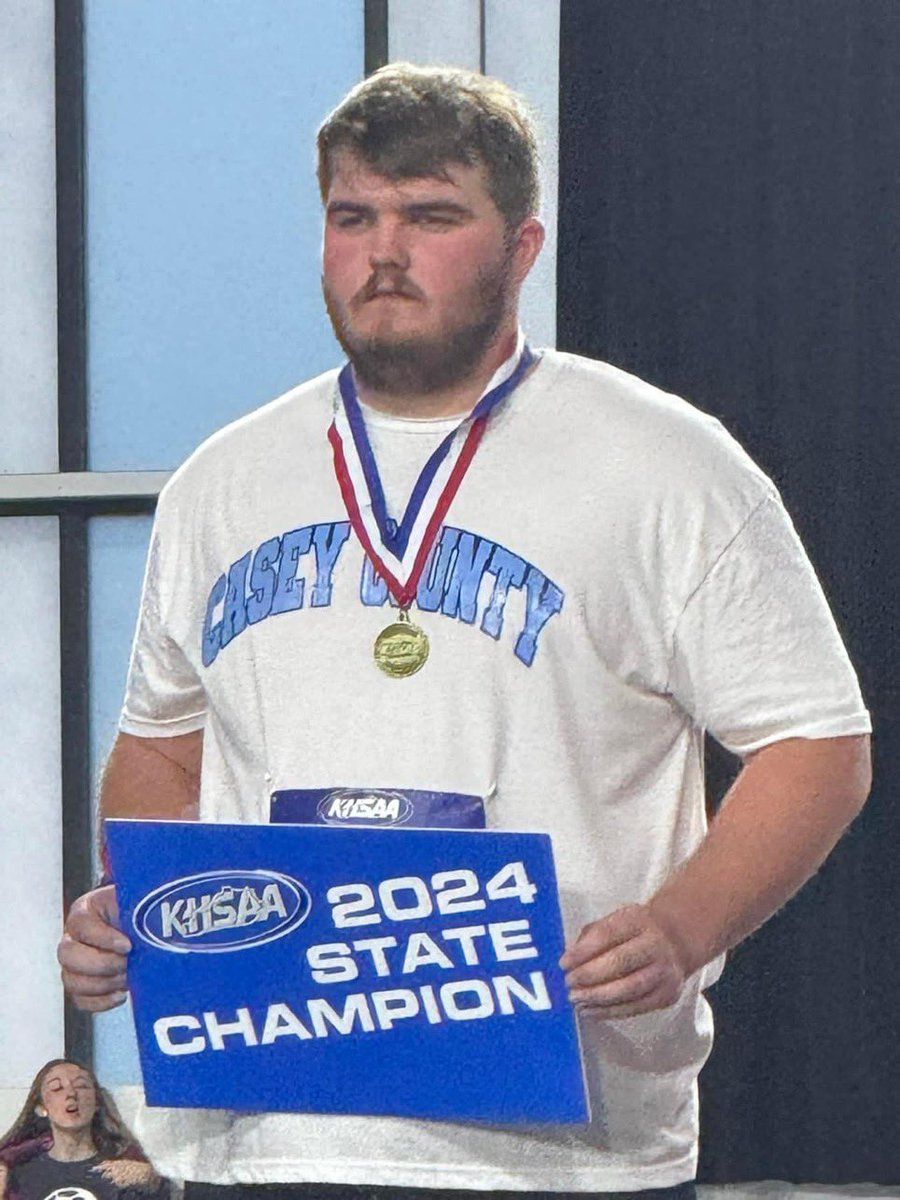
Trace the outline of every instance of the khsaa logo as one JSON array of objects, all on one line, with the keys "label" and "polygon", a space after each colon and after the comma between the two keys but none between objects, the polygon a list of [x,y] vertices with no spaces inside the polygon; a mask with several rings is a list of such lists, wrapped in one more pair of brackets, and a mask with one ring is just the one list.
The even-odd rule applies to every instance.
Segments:
[{"label": "khsaa logo", "polygon": [[323,823],[331,825],[378,826],[393,826],[406,822],[412,814],[413,806],[409,798],[401,793],[374,789],[338,789],[325,796],[317,805],[317,813]]},{"label": "khsaa logo", "polygon": [[268,870],[225,870],[199,874],[172,881],[155,889],[140,901],[134,912],[133,925],[139,937],[153,945],[179,953],[235,951],[269,942],[292,931],[306,919],[311,909],[311,897],[305,886],[296,879]]}]

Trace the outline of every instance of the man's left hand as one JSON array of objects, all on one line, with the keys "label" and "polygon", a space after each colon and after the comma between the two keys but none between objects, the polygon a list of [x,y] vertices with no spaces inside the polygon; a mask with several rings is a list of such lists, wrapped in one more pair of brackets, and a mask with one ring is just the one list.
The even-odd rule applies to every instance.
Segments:
[{"label": "man's left hand", "polygon": [[684,952],[665,929],[649,905],[634,904],[623,907],[584,927],[577,939],[560,960],[572,1001],[602,1019],[625,1018],[669,1007],[679,998],[688,972]]}]

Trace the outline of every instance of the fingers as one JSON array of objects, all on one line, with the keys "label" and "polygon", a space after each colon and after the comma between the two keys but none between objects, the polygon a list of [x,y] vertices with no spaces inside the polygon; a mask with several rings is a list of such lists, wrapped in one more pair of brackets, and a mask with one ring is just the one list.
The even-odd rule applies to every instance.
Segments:
[{"label": "fingers", "polygon": [[[112,971],[104,976],[67,969],[64,965],[61,976],[64,988],[77,1007],[86,1011],[98,1012],[121,1005],[127,997],[127,982],[124,970]],[[62,964],[65,950],[65,938],[58,949],[58,958]],[[89,969],[93,969],[94,964],[88,963]]]},{"label": "fingers", "polygon": [[565,971],[569,971],[629,941],[639,935],[646,925],[641,906],[631,905],[617,910],[607,916],[584,927],[573,945],[568,948],[559,963]]},{"label": "fingers", "polygon": [[65,924],[65,931],[73,942],[123,956],[131,950],[131,942],[118,927],[118,911],[114,886],[106,886],[87,893],[79,898],[72,906]]},{"label": "fingers", "polygon": [[577,1006],[580,1012],[593,1019],[612,1020],[623,1019],[665,1009],[674,1004],[680,993],[680,988],[667,984],[658,986],[641,996],[634,997],[616,1004],[599,1004],[592,1002],[580,1002]]},{"label": "fingers", "polygon": [[126,961],[124,956],[106,953],[74,942],[67,935],[63,935],[57,953],[64,988],[78,1007],[90,1011],[101,1011],[121,1004],[126,997],[127,984],[125,971]]},{"label": "fingers", "polygon": [[119,991],[108,997],[93,997],[82,994],[69,993],[70,997],[77,1008],[83,1011],[94,1013],[106,1011],[119,1006],[127,999],[127,991]]},{"label": "fingers", "polygon": [[130,941],[117,927],[118,915],[114,887],[104,887],[88,893],[78,899],[71,908],[57,952],[64,987],[77,1006],[88,1011],[102,1011],[122,1003],[126,995],[126,956],[132,947]]},{"label": "fingers", "polygon": [[570,990],[570,998],[581,1010],[606,1019],[618,1019],[668,1007],[677,1000],[681,990],[681,982],[664,963],[655,962],[640,970],[627,976],[599,986],[574,988]]},{"label": "fingers", "polygon": [[658,955],[658,949],[651,936],[643,934],[604,952],[600,952],[594,957],[567,971],[566,979],[570,988],[591,988],[630,976],[641,971],[654,963]]},{"label": "fingers", "polygon": [[582,983],[570,987],[569,994],[573,1002],[608,1007],[641,999],[656,989],[660,982],[660,976],[656,964],[649,963],[641,969],[622,977],[614,976],[609,981],[590,986]]},{"label": "fingers", "polygon": [[617,910],[608,916],[585,927],[574,944],[561,959],[572,1002],[592,1015],[608,1019],[624,1018],[668,1007],[678,999],[684,982],[684,973],[681,969],[675,951],[664,930],[644,906],[633,905]]}]

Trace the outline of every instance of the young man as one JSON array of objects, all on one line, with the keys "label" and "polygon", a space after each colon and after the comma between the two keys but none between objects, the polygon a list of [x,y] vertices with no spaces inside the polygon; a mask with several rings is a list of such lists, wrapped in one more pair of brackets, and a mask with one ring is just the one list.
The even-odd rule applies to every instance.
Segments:
[{"label": "young man", "polygon": [[[775,489],[713,419],[610,366],[526,346],[517,328],[518,291],[541,247],[534,138],[520,101],[498,82],[464,72],[392,65],[356,87],[319,132],[319,176],[326,209],[322,285],[334,329],[353,367],[305,384],[210,439],[175,475],[160,497],[120,734],[108,763],[101,802],[103,815],[265,822],[272,792],[284,787],[423,789],[484,797],[488,826],[551,832],[570,944],[563,962],[581,1023],[594,1120],[587,1129],[490,1127],[352,1116],[145,1112],[137,1132],[167,1174],[214,1183],[328,1183],[413,1188],[691,1196],[697,1157],[697,1075],[712,1045],[711,1018],[702,990],[719,976],[723,952],[761,924],[816,870],[862,804],[868,789],[868,717],[831,616]],[[66,986],[83,1008],[100,1011],[124,999],[127,940],[117,929],[113,888],[92,891],[73,907],[59,952]],[[743,770],[709,831],[705,830],[701,744],[706,730],[743,759]]]}]

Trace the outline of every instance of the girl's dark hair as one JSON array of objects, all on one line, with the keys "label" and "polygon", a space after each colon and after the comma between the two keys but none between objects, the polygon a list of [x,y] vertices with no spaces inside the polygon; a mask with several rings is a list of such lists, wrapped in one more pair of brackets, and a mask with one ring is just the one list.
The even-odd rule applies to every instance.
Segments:
[{"label": "girl's dark hair", "polygon": [[58,1058],[46,1063],[36,1074],[23,1107],[17,1119],[0,1141],[0,1153],[28,1141],[49,1134],[51,1130],[49,1119],[38,1115],[35,1110],[42,1103],[41,1091],[44,1080],[52,1069],[65,1064],[76,1067],[84,1072],[92,1081],[96,1094],[97,1106],[91,1127],[91,1132],[95,1146],[101,1158],[108,1159],[121,1157],[127,1149],[133,1158],[136,1147],[134,1139],[123,1122],[110,1095],[100,1086],[92,1070],[70,1059]]},{"label": "girl's dark hair", "polygon": [[538,154],[533,121],[522,98],[499,80],[459,68],[419,66],[407,63],[392,63],[369,76],[352,90],[322,124],[317,134],[318,180],[323,202],[329,191],[335,151],[346,150],[377,173],[391,179],[444,177],[449,164],[483,167],[490,196],[511,231],[539,206]]}]

